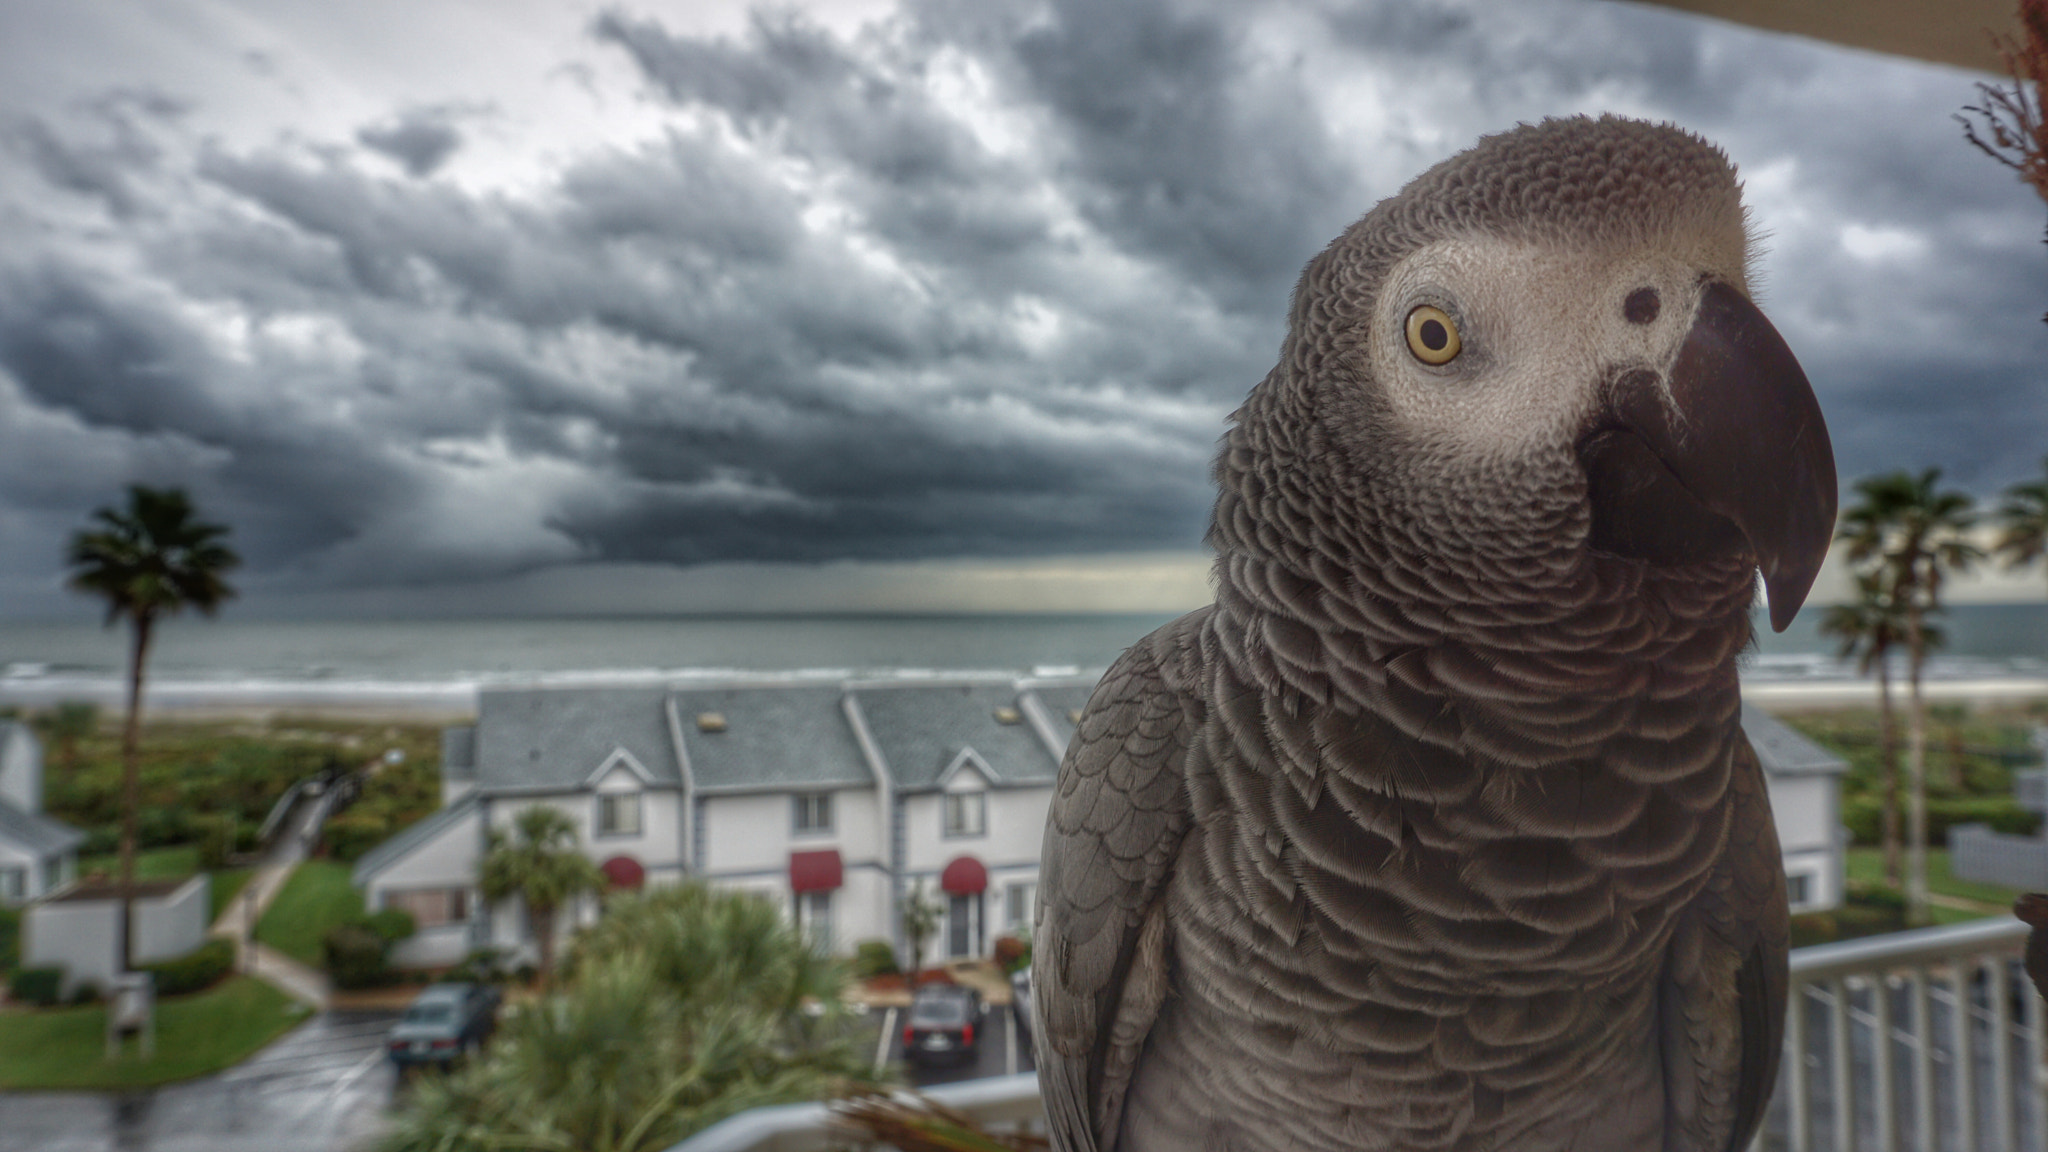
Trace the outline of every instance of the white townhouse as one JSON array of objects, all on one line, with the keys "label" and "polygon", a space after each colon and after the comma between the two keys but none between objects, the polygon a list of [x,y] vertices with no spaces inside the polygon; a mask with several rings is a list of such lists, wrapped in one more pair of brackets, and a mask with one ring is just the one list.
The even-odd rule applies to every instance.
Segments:
[{"label": "white townhouse", "polygon": [[[982,679],[763,681],[698,686],[488,689],[480,695],[477,725],[443,733],[443,809],[364,855],[352,873],[370,908],[404,907],[420,930],[396,949],[393,962],[416,967],[453,963],[475,948],[527,949],[531,935],[516,901],[485,908],[474,888],[490,830],[508,830],[518,810],[547,803],[570,816],[585,850],[618,889],[694,876],[726,888],[758,891],[780,901],[811,934],[841,953],[872,937],[903,947],[896,907],[920,880],[947,909],[936,952],[945,956],[983,955],[997,934],[1030,921],[1040,840],[1058,762],[1093,681]],[[561,915],[562,930],[596,914],[594,900]]]},{"label": "white townhouse", "polygon": [[0,905],[15,906],[43,897],[75,880],[77,849],[85,834],[42,813],[43,756],[40,742],[28,725],[12,720],[0,720]]},{"label": "white townhouse", "polygon": [[[696,877],[725,888],[760,892],[781,904],[815,938],[842,954],[864,939],[881,938],[904,950],[898,906],[919,885],[945,909],[936,956],[985,956],[997,936],[1029,925],[1035,901],[1040,845],[1060,759],[1093,685],[1089,679],[958,678],[759,682],[671,687],[492,688],[481,693],[477,725],[443,733],[444,809],[365,854],[352,873],[370,908],[401,907],[412,913],[420,931],[398,947],[393,961],[406,967],[452,964],[477,947],[526,951],[532,937],[516,901],[485,908],[474,888],[490,830],[508,830],[519,809],[548,804],[569,816],[585,850],[617,889]],[[1745,704],[1743,721],[1767,771],[1795,911],[1819,911],[1839,904],[1843,888],[1837,782],[1846,765],[1766,714]],[[597,914],[595,899],[559,916],[562,932]]]},{"label": "white townhouse", "polygon": [[1789,907],[1794,914],[1825,911],[1838,907],[1844,898],[1847,831],[1841,820],[1839,783],[1848,763],[1748,701],[1742,705],[1742,724],[1764,770],[1787,877]]}]

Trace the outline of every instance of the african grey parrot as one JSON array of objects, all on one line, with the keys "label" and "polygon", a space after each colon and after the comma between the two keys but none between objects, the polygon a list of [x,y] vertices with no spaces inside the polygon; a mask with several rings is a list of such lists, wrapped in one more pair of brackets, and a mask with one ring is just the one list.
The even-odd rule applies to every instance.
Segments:
[{"label": "african grey parrot", "polygon": [[1038,1071],[1055,1147],[1071,1152],[1489,1149],[1741,1150],[1756,1128],[1776,1075],[1786,997],[1787,904],[1782,862],[1758,760],[1740,730],[1737,670],[1760,566],[1773,624],[1782,631],[1806,595],[1831,535],[1837,490],[1829,438],[1803,370],[1747,294],[1750,247],[1734,169],[1718,149],[1678,128],[1608,117],[1550,120],[1483,139],[1382,202],[1310,262],[1297,286],[1279,362],[1237,412],[1216,464],[1216,602],[1157,631],[1124,654],[1094,691],[1061,768],[1043,848],[1034,965]]}]

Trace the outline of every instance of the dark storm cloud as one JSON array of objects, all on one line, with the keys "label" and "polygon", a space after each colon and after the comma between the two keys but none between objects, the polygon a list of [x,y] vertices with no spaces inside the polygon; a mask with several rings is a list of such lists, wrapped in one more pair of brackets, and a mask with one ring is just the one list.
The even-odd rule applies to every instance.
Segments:
[{"label": "dark storm cloud", "polygon": [[890,19],[848,36],[788,15],[760,15],[737,37],[698,37],[624,8],[595,18],[588,36],[628,66],[661,120],[631,144],[589,145],[522,186],[489,178],[483,104],[404,105],[340,132],[234,145],[204,130],[205,107],[124,96],[17,117],[6,126],[0,211],[0,553],[55,556],[55,509],[92,507],[130,477],[193,485],[210,513],[234,522],[256,578],[289,584],[433,583],[582,560],[682,562],[1062,554],[1196,545],[1209,503],[1208,462],[1226,414],[1271,364],[1294,275],[1329,237],[1426,165],[1518,120],[1606,109],[1683,121],[1729,149],[1771,242],[1763,298],[1823,395],[1846,476],[1934,463],[1987,493],[2031,466],[2048,434],[2038,319],[2048,287],[2038,205],[1962,144],[1946,115],[1974,94],[1961,75],[1765,37],[1630,5],[1564,0],[1482,8],[1470,3],[1250,6],[1156,1],[1019,5],[909,0]]},{"label": "dark storm cloud", "polygon": [[412,109],[389,121],[363,127],[355,135],[359,143],[398,162],[410,176],[417,178],[433,175],[463,144],[462,132],[450,121],[449,109]]}]

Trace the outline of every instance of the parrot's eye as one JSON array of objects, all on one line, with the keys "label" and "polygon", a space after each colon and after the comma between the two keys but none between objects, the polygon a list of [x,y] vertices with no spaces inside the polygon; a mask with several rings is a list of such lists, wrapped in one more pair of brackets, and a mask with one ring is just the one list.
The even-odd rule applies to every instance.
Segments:
[{"label": "parrot's eye", "polygon": [[1406,319],[1406,335],[1409,348],[1418,359],[1429,365],[1442,365],[1454,359],[1461,352],[1461,343],[1456,323],[1445,311],[1430,305],[1421,305],[1412,310]]}]

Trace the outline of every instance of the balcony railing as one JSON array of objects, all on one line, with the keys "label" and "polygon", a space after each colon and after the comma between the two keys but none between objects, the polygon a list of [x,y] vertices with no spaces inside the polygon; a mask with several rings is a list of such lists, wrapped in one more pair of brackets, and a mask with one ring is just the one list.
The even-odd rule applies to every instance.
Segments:
[{"label": "balcony railing", "polygon": [[[2044,1005],[2017,966],[2028,930],[2016,920],[1994,919],[1794,950],[1785,1052],[1777,1092],[1752,1152],[2048,1152],[2048,1043],[2044,1043]],[[677,1146],[672,1152],[809,1152],[870,1147],[819,1104],[756,1110],[730,1119]],[[931,1089],[926,1094],[995,1131],[1036,1130],[1043,1123],[1035,1075],[1021,1074]]]}]

